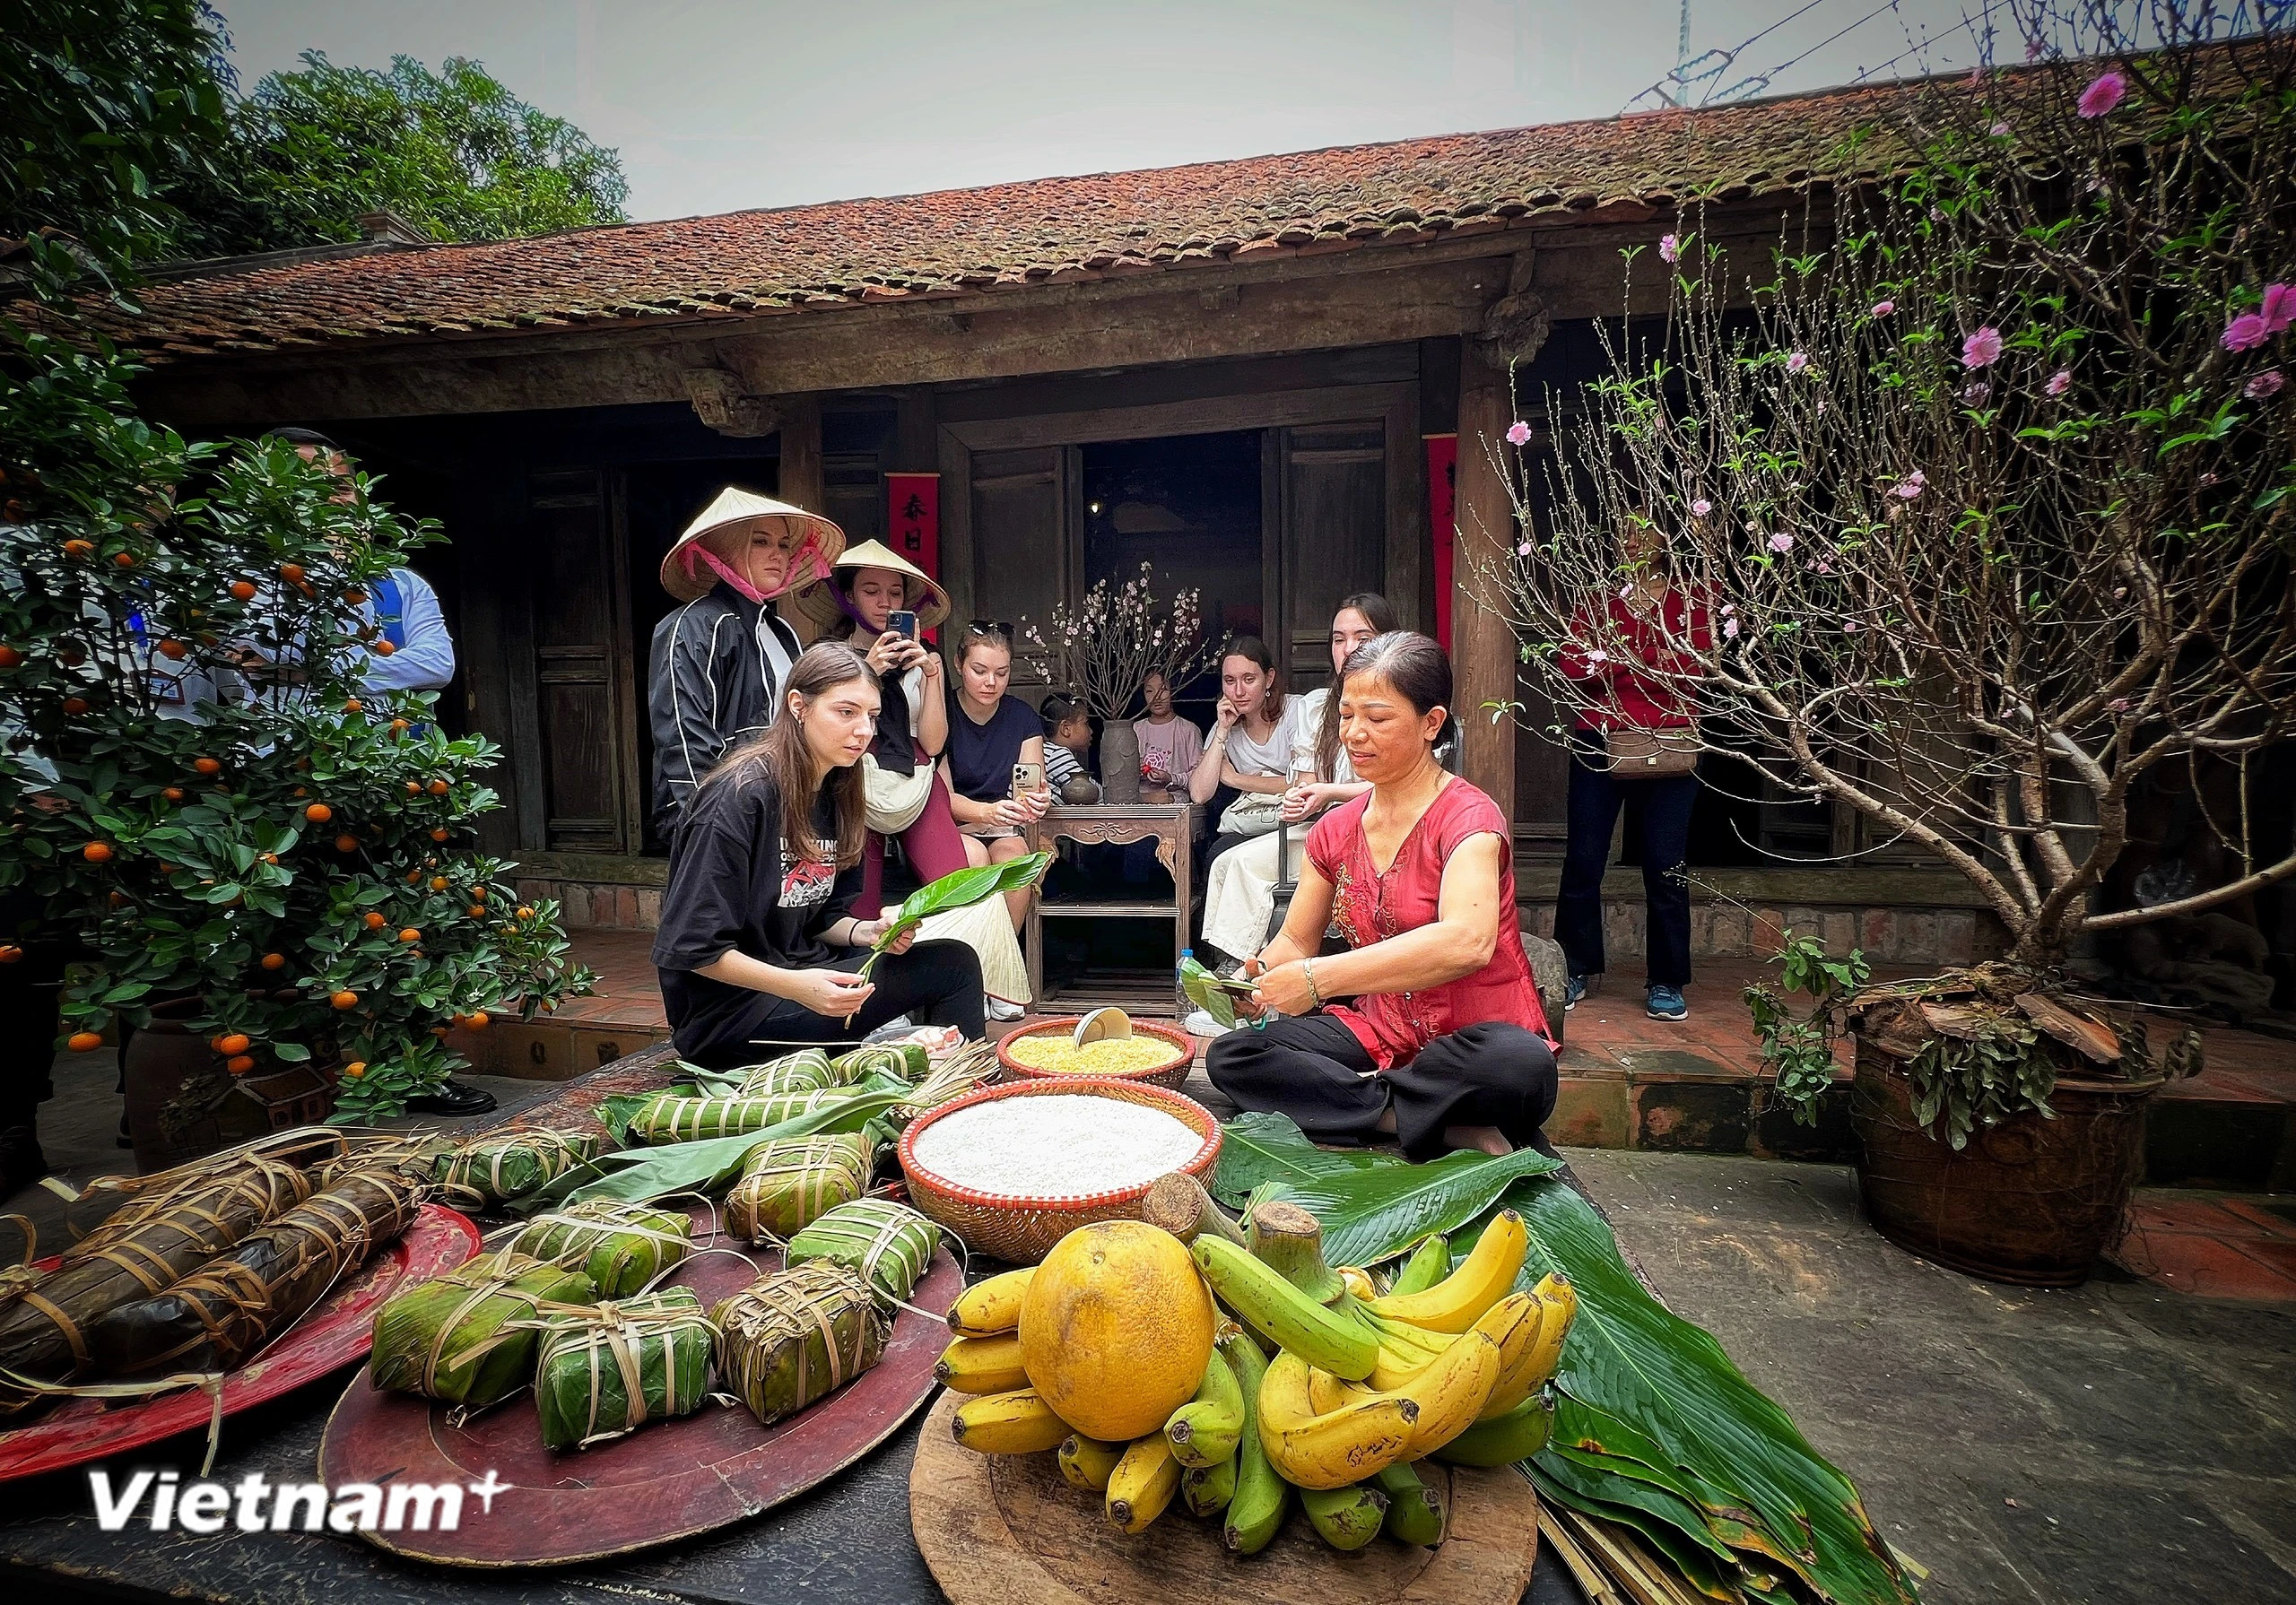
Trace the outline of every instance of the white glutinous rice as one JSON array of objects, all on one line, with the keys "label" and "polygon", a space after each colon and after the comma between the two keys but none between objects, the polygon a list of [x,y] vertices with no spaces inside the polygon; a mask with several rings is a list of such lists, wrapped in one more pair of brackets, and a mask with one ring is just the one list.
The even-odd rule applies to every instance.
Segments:
[{"label": "white glutinous rice", "polygon": [[917,1138],[913,1151],[918,1165],[946,1182],[979,1192],[1036,1198],[1075,1197],[1146,1184],[1187,1162],[1202,1145],[1203,1139],[1182,1121],[1156,1109],[1121,1100],[1084,1095],[1038,1095],[991,1100],[954,1112],[933,1123]]}]

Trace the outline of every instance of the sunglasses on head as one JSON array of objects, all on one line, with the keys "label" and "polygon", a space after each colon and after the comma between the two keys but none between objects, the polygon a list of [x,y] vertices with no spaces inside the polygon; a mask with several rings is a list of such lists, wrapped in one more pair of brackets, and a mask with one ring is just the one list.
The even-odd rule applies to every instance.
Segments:
[{"label": "sunglasses on head", "polygon": [[1006,621],[980,619],[973,619],[967,626],[968,633],[983,636],[1002,636],[1009,638],[1013,634],[1013,625]]}]

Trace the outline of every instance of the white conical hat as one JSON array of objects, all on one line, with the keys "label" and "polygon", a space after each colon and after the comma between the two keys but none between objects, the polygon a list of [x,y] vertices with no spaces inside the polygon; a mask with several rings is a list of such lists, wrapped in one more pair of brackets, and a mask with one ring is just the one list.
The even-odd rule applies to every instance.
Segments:
[{"label": "white conical hat", "polygon": [[784,594],[823,579],[846,545],[842,529],[827,518],[793,505],[735,488],[727,486],[684,531],[663,560],[659,577],[664,589],[681,603],[705,595],[718,581],[709,565],[696,561],[696,543],[705,537],[735,525],[777,521],[798,536],[787,581],[777,594]]},{"label": "white conical hat", "polygon": [[[942,586],[907,559],[876,540],[847,548],[833,562],[833,569],[883,568],[902,574],[908,581],[907,598],[918,614],[920,629],[934,629],[947,620],[952,607],[948,594]],[[808,618],[827,630],[849,619],[840,604],[834,575],[796,594],[793,604]]]}]

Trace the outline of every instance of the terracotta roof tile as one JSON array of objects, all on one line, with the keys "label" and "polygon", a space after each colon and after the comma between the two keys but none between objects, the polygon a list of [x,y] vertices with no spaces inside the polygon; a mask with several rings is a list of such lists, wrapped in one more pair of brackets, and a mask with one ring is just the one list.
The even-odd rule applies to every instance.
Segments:
[{"label": "terracotta roof tile", "polygon": [[[193,273],[151,284],[141,317],[97,308],[107,331],[164,361],[204,354],[517,332],[630,318],[736,318],[1184,268],[1204,262],[1352,249],[1552,221],[1649,216],[1696,200],[1792,191],[1838,173],[1841,137],[1904,104],[1914,86],[1875,86],[1691,112],[1670,112],[1173,167],[603,228],[521,240],[411,247]],[[1857,160],[1870,173],[1877,155],[1869,146]]]}]

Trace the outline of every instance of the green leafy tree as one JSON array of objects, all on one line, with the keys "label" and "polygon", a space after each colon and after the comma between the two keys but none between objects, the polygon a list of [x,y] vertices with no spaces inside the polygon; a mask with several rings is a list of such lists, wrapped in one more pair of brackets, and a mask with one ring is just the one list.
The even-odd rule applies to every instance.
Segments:
[{"label": "green leafy tree", "polygon": [[226,93],[230,79],[220,35],[197,0],[18,0],[8,6],[4,48],[0,48],[0,234],[23,239],[50,228],[79,239],[94,266],[107,270],[126,258],[162,253],[176,239],[182,216],[166,191],[205,184],[217,152],[227,144]]},{"label": "green leafy tree", "polygon": [[182,196],[190,219],[177,240],[178,255],[219,256],[359,239],[361,213],[388,207],[441,239],[499,239],[623,221],[627,188],[615,152],[599,147],[571,124],[522,101],[476,62],[455,56],[436,73],[413,57],[397,56],[387,72],[332,64],[322,53],[309,52],[300,70],[271,74],[230,109],[229,148],[211,169],[188,171]]}]

